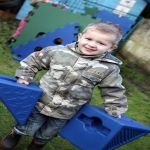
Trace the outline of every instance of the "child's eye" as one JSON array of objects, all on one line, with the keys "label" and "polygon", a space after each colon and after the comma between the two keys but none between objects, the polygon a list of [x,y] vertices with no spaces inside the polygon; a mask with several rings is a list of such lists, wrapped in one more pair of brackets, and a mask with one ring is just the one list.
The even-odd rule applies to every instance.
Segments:
[{"label": "child's eye", "polygon": [[106,45],[104,43],[100,42],[98,43],[101,45]]},{"label": "child's eye", "polygon": [[88,40],[92,40],[90,38],[86,38]]}]

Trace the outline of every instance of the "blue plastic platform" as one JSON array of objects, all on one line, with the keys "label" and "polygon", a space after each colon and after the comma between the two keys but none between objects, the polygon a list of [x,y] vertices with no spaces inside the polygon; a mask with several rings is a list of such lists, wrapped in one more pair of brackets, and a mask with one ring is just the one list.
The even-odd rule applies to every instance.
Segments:
[{"label": "blue plastic platform", "polygon": [[86,104],[77,112],[77,113],[66,125],[60,132],[59,135],[65,138],[71,142],[71,143],[77,147],[78,147],[83,150],[112,150],[140,137],[149,133],[150,133],[150,128],[147,127],[124,115],[123,114],[121,119],[113,117],[107,114],[104,108],[99,107]]},{"label": "blue plastic platform", "polygon": [[35,105],[42,93],[42,89],[39,88],[36,83],[33,82],[28,85],[17,83],[17,79],[13,77],[2,75],[0,73],[0,98],[5,105],[9,110],[14,117],[20,125],[24,125],[26,122]]}]

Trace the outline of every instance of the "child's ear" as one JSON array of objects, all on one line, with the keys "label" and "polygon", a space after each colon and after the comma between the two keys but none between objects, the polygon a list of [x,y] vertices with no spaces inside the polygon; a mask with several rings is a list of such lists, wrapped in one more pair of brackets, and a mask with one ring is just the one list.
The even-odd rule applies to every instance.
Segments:
[{"label": "child's ear", "polygon": [[78,40],[82,37],[82,33],[79,33],[78,36]]},{"label": "child's ear", "polygon": [[116,45],[114,45],[107,51],[110,52],[118,48],[118,46]]}]

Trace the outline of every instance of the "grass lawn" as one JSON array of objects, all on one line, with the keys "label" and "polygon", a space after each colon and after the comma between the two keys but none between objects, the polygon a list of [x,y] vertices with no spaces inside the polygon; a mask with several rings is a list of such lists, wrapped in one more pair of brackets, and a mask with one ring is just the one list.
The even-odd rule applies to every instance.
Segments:
[{"label": "grass lawn", "polygon": [[[121,67],[121,74],[123,77],[123,84],[126,88],[126,95],[128,99],[129,108],[126,114],[125,115],[143,124],[148,127],[150,127],[150,77],[140,69],[135,66],[124,59],[121,56],[117,55],[118,59],[119,58],[123,61],[123,65]],[[6,47],[4,43],[9,39],[14,32],[19,22],[20,21],[14,20],[8,20],[0,18],[0,74],[8,75],[10,76],[14,76],[16,68],[19,66],[19,61],[14,60],[13,58],[13,54],[11,54],[9,49]],[[14,119],[2,102],[0,100],[0,139],[8,132],[10,131],[13,125]],[[126,144],[116,149],[119,150],[150,150],[150,134],[147,135]],[[43,148],[43,150],[78,150],[78,149],[66,140],[59,136],[58,137],[54,139]],[[101,106],[102,102],[103,102],[101,98],[100,99],[100,94],[97,87],[96,87],[93,94],[93,98],[91,102],[91,104]],[[16,150],[22,150],[26,148],[26,147],[32,139],[31,137],[23,137],[20,142],[21,143],[17,146]],[[40,72],[36,77],[35,81],[38,81],[41,76],[44,72]]]}]

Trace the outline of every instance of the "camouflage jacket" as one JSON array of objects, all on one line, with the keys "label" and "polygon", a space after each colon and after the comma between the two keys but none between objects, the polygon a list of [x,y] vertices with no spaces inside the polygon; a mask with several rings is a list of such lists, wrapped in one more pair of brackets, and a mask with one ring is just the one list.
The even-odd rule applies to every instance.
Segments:
[{"label": "camouflage jacket", "polygon": [[42,114],[56,118],[69,119],[86,103],[90,102],[92,98],[92,92],[95,86],[97,85],[101,92],[101,96],[104,100],[103,105],[108,114],[115,116],[126,112],[127,108],[127,99],[123,94],[125,89],[122,85],[122,79],[119,73],[120,71],[118,66],[122,62],[116,58],[109,53],[105,53],[99,56],[88,56],[83,54],[79,51],[76,43],[72,43],[65,46],[53,46],[47,47],[42,50],[38,52],[33,53],[21,62],[21,66],[16,70],[16,76],[24,79],[29,82],[33,81],[34,78],[37,72],[43,69],[48,70],[41,79],[40,82],[40,88],[43,90],[43,94],[35,106]]}]

